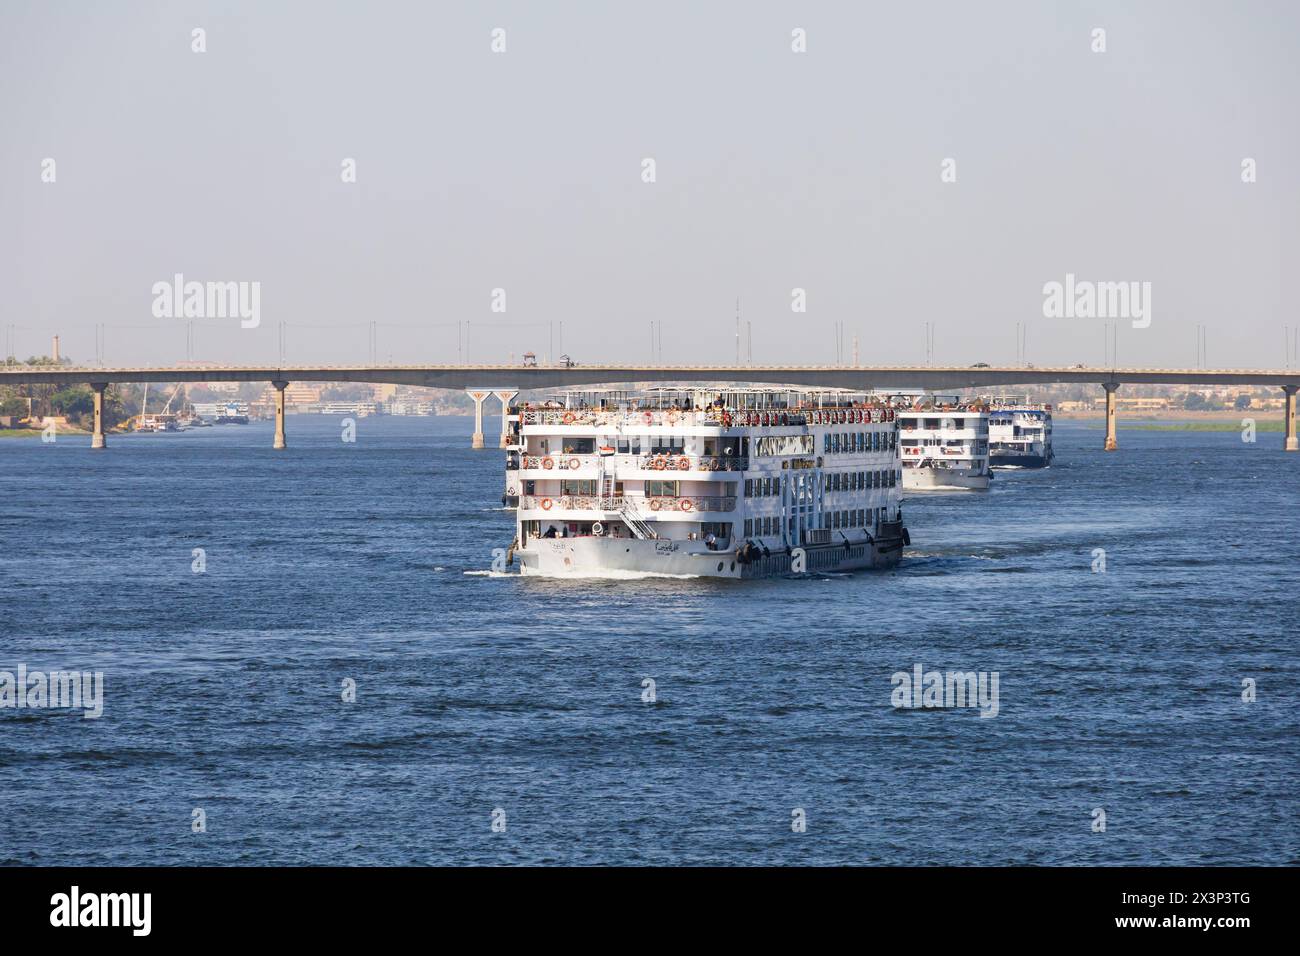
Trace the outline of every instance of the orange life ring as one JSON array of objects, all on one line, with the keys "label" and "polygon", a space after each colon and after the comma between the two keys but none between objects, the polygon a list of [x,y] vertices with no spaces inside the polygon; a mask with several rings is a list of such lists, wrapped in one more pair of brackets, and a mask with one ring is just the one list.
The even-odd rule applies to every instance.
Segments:
[{"label": "orange life ring", "polygon": [[682,498],[679,505],[681,511],[686,512],[690,512],[693,508],[693,502],[688,498]]},{"label": "orange life ring", "polygon": [[572,424],[575,420],[575,415],[571,412],[566,412],[563,417],[563,424]]},{"label": "orange life ring", "polygon": [[665,461],[662,457],[654,459],[652,467],[656,470],[663,470],[665,467]]},{"label": "orange life ring", "polygon": [[653,421],[653,413],[647,410],[644,414],[644,420],[646,424],[651,424]]},{"label": "orange life ring", "polygon": [[542,468],[549,470],[554,467],[554,463],[553,458],[547,457],[542,460]]},{"label": "orange life ring", "polygon": [[683,457],[679,459],[677,464],[678,470],[688,470],[690,466],[689,458]]},{"label": "orange life ring", "polygon": [[651,509],[655,511],[661,510],[662,506],[661,500],[657,498],[651,499]]},{"label": "orange life ring", "polygon": [[550,498],[545,498],[541,500],[540,504],[543,510],[551,510],[553,503]]},{"label": "orange life ring", "polygon": [[581,463],[578,458],[574,457],[569,460],[569,470],[575,470],[579,468]]}]

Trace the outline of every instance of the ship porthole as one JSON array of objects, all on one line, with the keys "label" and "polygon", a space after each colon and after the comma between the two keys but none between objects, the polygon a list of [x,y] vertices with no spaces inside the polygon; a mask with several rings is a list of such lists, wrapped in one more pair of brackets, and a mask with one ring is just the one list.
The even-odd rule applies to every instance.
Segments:
[{"label": "ship porthole", "polygon": [[719,562],[717,568],[718,572],[722,572],[724,567],[724,563],[723,562]]},{"label": "ship porthole", "polygon": [[734,561],[732,561],[730,565],[730,569],[733,573],[735,571],[736,565]]}]

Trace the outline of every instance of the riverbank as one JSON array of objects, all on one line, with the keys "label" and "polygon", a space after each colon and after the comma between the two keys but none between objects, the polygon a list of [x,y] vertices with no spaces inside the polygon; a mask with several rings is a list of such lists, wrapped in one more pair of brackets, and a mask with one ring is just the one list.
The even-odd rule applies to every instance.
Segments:
[{"label": "riverbank", "polygon": [[[0,428],[0,438],[39,438],[43,433],[43,428],[39,427],[32,428]],[[92,434],[88,430],[69,425],[59,425],[56,432],[56,436],[69,435],[75,435],[86,436]]]},{"label": "riverbank", "polygon": [[[1284,412],[1282,408],[1266,409],[1196,411],[1176,409],[1129,411],[1121,409],[1116,412],[1119,423],[1148,421],[1187,422],[1233,422],[1239,424],[1245,418],[1253,418],[1259,423],[1270,420],[1281,422]],[[1104,421],[1105,415],[1104,407],[1089,411],[1074,411],[1066,412],[1054,409],[1053,418],[1059,420],[1093,420]]]},{"label": "riverbank", "polygon": [[[1130,431],[1163,431],[1216,432],[1238,432],[1244,427],[1240,419],[1220,421],[1183,422],[1172,421],[1154,422],[1144,420],[1118,421],[1117,429]],[[1281,420],[1256,418],[1255,423],[1255,432],[1283,432],[1284,424]],[[1098,422],[1089,426],[1096,429],[1104,429],[1104,422]]]}]

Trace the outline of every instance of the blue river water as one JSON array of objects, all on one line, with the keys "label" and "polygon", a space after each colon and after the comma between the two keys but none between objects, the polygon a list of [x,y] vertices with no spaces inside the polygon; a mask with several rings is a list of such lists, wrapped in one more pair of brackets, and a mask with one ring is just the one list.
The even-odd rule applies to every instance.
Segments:
[{"label": "blue river water", "polygon": [[[65,709],[0,709],[0,864],[1300,864],[1300,671],[1296,633],[1300,530],[1300,455],[1283,455],[1277,432],[1248,445],[1235,433],[1120,431],[1120,452],[1104,455],[1096,425],[1057,421],[1054,468],[999,474],[991,492],[909,498],[904,507],[913,542],[898,571],[752,582],[664,579],[556,581],[488,574],[493,551],[511,540],[500,452],[471,452],[468,419],[363,418],[346,444],[337,418],[289,417],[289,450],[273,453],[269,423],[111,438],[107,452],[91,452],[88,437],[0,440],[0,670],[103,672],[103,716]],[[923,669],[999,672],[999,710],[891,707],[892,674]]]}]

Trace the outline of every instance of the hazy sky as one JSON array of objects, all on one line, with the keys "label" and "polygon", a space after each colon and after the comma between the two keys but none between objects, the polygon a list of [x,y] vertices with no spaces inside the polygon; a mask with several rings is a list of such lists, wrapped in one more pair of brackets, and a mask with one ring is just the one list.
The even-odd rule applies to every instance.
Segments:
[{"label": "hazy sky", "polygon": [[[1285,326],[1300,325],[1300,310],[1284,287],[1300,258],[1300,4],[1288,2],[580,3],[5,2],[0,7],[0,332],[21,357],[48,351],[53,332],[76,360],[94,359],[96,322],[107,325],[107,364],[166,363],[186,359],[186,320],[154,318],[152,284],[181,272],[187,280],[261,282],[261,325],[245,330],[236,318],[198,321],[193,357],[239,363],[275,362],[283,322],[286,362],[366,362],[373,320],[381,361],[456,362],[458,322],[470,322],[469,359],[493,362],[548,348],[548,324],[563,322],[563,349],[582,361],[649,361],[649,321],[661,319],[665,362],[732,362],[735,299],[740,296],[756,363],[833,361],[835,323],[858,336],[862,364],[923,362],[925,322],[935,323],[936,362],[1014,361],[1017,323],[1026,323],[1029,362],[1101,363],[1102,320],[1043,318],[1043,283],[1078,278],[1152,283],[1151,327],[1120,326],[1119,364],[1192,365],[1196,324],[1206,325],[1211,366],[1282,366]],[[806,289],[807,313],[791,312],[793,288]],[[506,289],[506,313],[492,312],[492,289]],[[806,29],[807,52],[791,51],[793,29]],[[1241,182],[1245,157],[1257,161],[1257,182]],[[955,159],[957,182],[941,182],[943,159]],[[505,29],[506,52],[492,53],[492,29]],[[356,183],[341,181],[344,159],[356,159]],[[192,52],[194,28],[206,30],[206,53]],[[644,158],[655,159],[656,182],[641,181]],[[1092,52],[1096,27],[1106,30],[1106,52]],[[42,182],[44,159],[55,159],[55,182]]]}]

